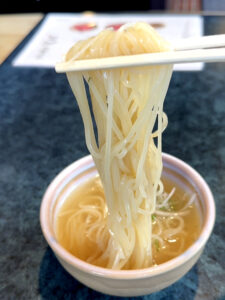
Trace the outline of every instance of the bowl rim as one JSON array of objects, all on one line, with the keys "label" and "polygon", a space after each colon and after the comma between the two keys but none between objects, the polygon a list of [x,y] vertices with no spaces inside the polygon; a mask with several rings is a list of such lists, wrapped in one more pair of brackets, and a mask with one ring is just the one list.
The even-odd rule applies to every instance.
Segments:
[{"label": "bowl rim", "polygon": [[58,257],[62,259],[70,265],[83,272],[96,275],[96,276],[117,279],[139,279],[149,277],[157,276],[163,273],[164,274],[173,270],[184,264],[202,250],[210,236],[214,226],[216,211],[214,199],[211,191],[208,185],[201,175],[192,167],[180,159],[167,153],[162,153],[163,162],[178,168],[180,170],[191,176],[193,182],[204,191],[205,195],[204,199],[207,199],[206,203],[206,215],[204,224],[199,237],[187,250],[180,255],[164,263],[154,266],[148,268],[132,270],[114,270],[96,266],[88,263],[72,255],[58,243],[54,236],[51,234],[49,216],[51,215],[48,213],[51,206],[51,201],[57,186],[65,182],[65,178],[70,177],[74,170],[82,167],[86,164],[94,163],[91,155],[84,156],[84,157],[77,160],[62,170],[52,181],[49,185],[42,199],[40,210],[40,222],[42,231],[45,238],[49,245]]}]

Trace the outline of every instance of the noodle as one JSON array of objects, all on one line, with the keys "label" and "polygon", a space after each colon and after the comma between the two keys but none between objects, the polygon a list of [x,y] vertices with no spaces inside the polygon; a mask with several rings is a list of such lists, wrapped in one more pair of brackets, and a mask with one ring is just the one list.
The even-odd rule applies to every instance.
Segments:
[{"label": "noodle", "polygon": [[[160,208],[166,206],[174,191],[169,195],[165,195],[162,182],[160,180],[162,169],[162,142],[161,135],[167,124],[167,118],[163,111],[163,103],[168,87],[172,72],[172,65],[164,65],[162,66],[154,66],[80,72],[69,72],[67,76],[72,89],[78,103],[84,124],[86,143],[95,163],[103,185],[107,206],[106,212],[103,194],[93,201],[93,197],[85,195],[85,202],[80,203],[76,212],[72,211],[66,226],[66,230],[70,237],[70,250],[78,242],[86,247],[85,252],[76,254],[91,263],[114,269],[131,268],[143,268],[153,265],[153,241],[157,241],[161,248],[164,244],[164,239],[173,236],[183,230],[182,214],[172,215],[179,225],[172,229],[169,219],[164,230],[159,219],[157,233],[152,233],[152,214],[161,215]],[[68,62],[74,60],[154,52],[170,51],[170,45],[159,36],[150,25],[142,23],[122,26],[119,31],[105,30],[95,37],[78,43],[70,49],[66,56]],[[91,108],[93,112],[97,129],[97,140],[95,136],[91,114]],[[91,97],[91,107],[89,107],[86,89],[88,85]],[[90,253],[91,245],[97,241],[94,253]],[[157,204],[158,198],[163,200]]]}]

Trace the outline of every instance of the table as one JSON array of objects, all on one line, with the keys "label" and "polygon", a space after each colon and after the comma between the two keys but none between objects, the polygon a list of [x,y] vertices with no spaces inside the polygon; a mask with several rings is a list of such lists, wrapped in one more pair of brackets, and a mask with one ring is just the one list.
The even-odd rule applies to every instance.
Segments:
[{"label": "table", "polygon": [[15,48],[37,24],[42,18],[44,14],[38,13],[35,13],[31,14],[20,14],[0,15],[0,65]]},{"label": "table", "polygon": [[[91,290],[75,280],[63,269],[48,246],[42,235],[39,220],[39,210],[42,197],[47,186],[57,173],[72,162],[88,153],[84,141],[83,127],[79,111],[64,74],[55,74],[54,69],[12,67],[11,61],[22,47],[29,39],[30,34],[17,49],[0,67],[0,232],[0,299],[118,299],[114,297],[106,296]],[[225,64],[208,64],[203,72],[174,72],[165,103],[165,110],[169,119],[169,125],[163,136],[163,151],[179,157],[197,170],[206,180],[210,186],[215,197],[217,211],[216,224],[212,235],[198,263],[180,280],[171,286],[159,292],[144,297],[134,298],[147,300],[170,299],[201,300],[225,299],[225,200],[225,88]],[[205,16],[205,34],[217,34],[225,32],[225,17]]]}]

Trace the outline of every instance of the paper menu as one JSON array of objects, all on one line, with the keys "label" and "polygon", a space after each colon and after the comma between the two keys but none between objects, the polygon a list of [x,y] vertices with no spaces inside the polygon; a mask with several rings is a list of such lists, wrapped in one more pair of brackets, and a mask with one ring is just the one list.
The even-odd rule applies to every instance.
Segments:
[{"label": "paper menu", "polygon": [[[75,42],[95,35],[100,31],[110,26],[118,26],[124,23],[142,21],[147,22],[154,26],[159,33],[168,40],[172,42],[184,38],[201,36],[203,33],[203,21],[202,17],[193,15],[162,15],[140,14],[93,14],[89,15],[81,14],[74,14],[67,13],[63,14],[48,14],[38,30],[13,61],[14,66],[52,67],[54,67],[56,62],[62,61],[64,55]],[[201,70],[203,67],[203,63],[191,63],[189,64],[176,64],[174,70]]]}]

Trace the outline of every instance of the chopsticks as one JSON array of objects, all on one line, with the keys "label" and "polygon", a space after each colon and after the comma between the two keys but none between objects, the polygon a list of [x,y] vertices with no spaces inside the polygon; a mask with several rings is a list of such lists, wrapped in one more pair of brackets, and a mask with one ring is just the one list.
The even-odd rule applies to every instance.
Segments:
[{"label": "chopsticks", "polygon": [[[220,34],[222,35],[206,36],[195,38],[190,38],[181,40],[173,45],[175,51],[168,52],[150,53],[141,54],[124,56],[120,56],[96,59],[79,60],[75,61],[57,63],[55,67],[56,72],[60,73],[74,71],[82,71],[102,69],[142,66],[153,65],[172,64],[181,63],[204,62],[208,63],[213,62],[225,62],[225,48],[215,48],[225,46],[225,34]],[[209,49],[203,49],[205,48],[211,48]]]},{"label": "chopsticks", "polygon": [[183,39],[180,40],[174,43],[173,44],[174,49],[175,51],[186,50],[200,49],[207,48],[214,48],[221,47],[225,46],[225,34],[218,34],[220,35],[215,35],[198,37],[194,37]]}]

